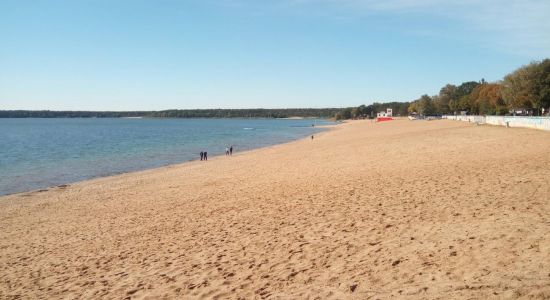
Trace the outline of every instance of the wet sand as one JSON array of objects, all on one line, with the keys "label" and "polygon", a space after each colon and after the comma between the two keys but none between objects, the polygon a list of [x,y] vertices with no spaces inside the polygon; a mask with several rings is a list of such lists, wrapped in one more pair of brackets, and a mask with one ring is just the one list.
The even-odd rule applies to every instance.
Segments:
[{"label": "wet sand", "polygon": [[550,132],[477,125],[447,120],[431,121],[398,120],[379,124],[368,121],[355,121],[337,126],[330,131],[295,142],[262,149],[157,169],[86,181],[43,191],[0,197],[0,299],[100,298],[158,298],[335,299],[436,298],[447,299],[496,298],[550,298]]}]

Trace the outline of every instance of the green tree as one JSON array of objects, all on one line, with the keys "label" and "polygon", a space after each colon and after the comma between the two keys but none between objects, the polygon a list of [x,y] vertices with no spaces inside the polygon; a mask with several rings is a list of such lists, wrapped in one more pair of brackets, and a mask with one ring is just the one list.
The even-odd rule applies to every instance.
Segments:
[{"label": "green tree", "polygon": [[415,101],[416,103],[415,108],[417,113],[426,116],[428,116],[436,114],[436,111],[431,97],[427,95],[422,95],[419,99]]},{"label": "green tree", "polygon": [[352,118],[356,118],[360,117],[360,111],[358,107],[353,107],[351,110],[351,116]]},{"label": "green tree", "polygon": [[352,116],[351,111],[352,113],[352,108],[346,108],[341,111],[341,115],[342,119],[351,119]]},{"label": "green tree", "polygon": [[505,76],[503,82],[502,81],[503,88],[502,92],[504,100],[510,109],[515,110],[521,108],[539,108],[543,105],[539,95],[541,88],[538,84],[538,77],[541,76],[539,69],[539,63],[533,61],[533,63],[520,67],[513,72]]},{"label": "green tree", "polygon": [[468,95],[481,83],[479,83],[475,81],[467,81],[469,82],[464,82],[456,88],[455,99],[459,99],[464,96]]},{"label": "green tree", "polygon": [[365,105],[361,105],[357,108],[358,110],[358,112],[360,116],[365,116],[365,118],[368,114],[367,111],[367,107]]},{"label": "green tree", "polygon": [[535,95],[535,99],[534,99],[537,109],[543,108],[550,109],[550,59],[545,59],[536,65],[533,76],[533,94]]},{"label": "green tree", "polygon": [[452,105],[451,101],[456,100],[457,89],[456,85],[448,84],[441,88],[441,89],[437,98],[434,102],[436,102],[434,104],[439,112],[439,113],[443,114],[447,114],[454,111]]}]

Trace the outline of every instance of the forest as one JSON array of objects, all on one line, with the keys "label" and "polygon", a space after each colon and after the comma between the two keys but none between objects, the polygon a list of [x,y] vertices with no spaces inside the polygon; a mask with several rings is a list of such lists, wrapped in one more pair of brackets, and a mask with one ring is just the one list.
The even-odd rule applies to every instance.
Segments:
[{"label": "forest", "polygon": [[284,118],[293,117],[316,118],[332,118],[341,109],[337,108],[294,108],[292,109],[192,109],[153,111],[128,111],[124,112],[102,111],[60,111],[38,110],[0,110],[0,118],[115,118],[132,117],[155,118]]}]

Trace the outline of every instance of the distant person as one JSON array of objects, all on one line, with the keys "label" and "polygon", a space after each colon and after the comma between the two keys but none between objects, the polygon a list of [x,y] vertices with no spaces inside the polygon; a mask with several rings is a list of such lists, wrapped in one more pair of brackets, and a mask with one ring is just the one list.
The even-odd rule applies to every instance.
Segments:
[{"label": "distant person", "polygon": [[204,157],[204,153],[202,150],[200,153],[200,160],[202,161]]},{"label": "distant person", "polygon": [[207,161],[207,153],[205,150],[203,156],[205,161]]},{"label": "distant person", "polygon": [[229,156],[230,154],[230,149],[227,147],[226,146],[225,152],[226,156]]},{"label": "distant person", "polygon": [[311,139],[313,140],[314,139],[314,135],[311,135]]},{"label": "distant person", "polygon": [[233,151],[233,147],[232,145],[229,149],[229,153],[231,156]]}]

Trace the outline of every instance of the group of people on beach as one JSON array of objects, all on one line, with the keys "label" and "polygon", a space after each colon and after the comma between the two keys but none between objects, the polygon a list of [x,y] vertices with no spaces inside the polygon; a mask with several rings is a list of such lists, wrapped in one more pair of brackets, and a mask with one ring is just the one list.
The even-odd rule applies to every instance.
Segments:
[{"label": "group of people on beach", "polygon": [[[208,160],[207,151],[201,151],[200,154],[200,160],[203,161],[203,160],[206,161]],[[225,152],[226,156],[228,156],[232,155],[233,151],[233,146],[229,146],[231,147],[226,147],[226,151]]]},{"label": "group of people on beach", "polygon": [[207,152],[205,151],[201,151],[200,154],[200,158],[201,162],[203,160],[207,161]]},{"label": "group of people on beach", "polygon": [[233,150],[233,146],[229,146],[231,147],[226,147],[226,152],[225,150],[226,156],[232,155]]}]

